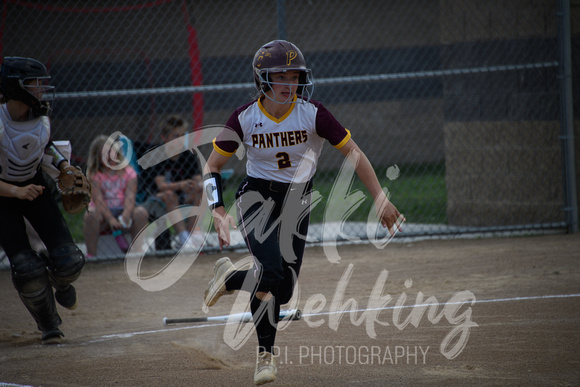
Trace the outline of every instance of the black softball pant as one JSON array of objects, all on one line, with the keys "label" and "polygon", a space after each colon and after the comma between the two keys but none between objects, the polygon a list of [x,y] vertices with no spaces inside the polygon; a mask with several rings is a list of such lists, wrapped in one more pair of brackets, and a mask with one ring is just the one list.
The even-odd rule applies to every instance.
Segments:
[{"label": "black softball pant", "polygon": [[287,303],[292,296],[295,284],[300,272],[305,246],[309,223],[311,192],[312,182],[292,185],[248,177],[240,185],[236,194],[236,201],[239,226],[247,246],[255,261],[253,277],[257,280],[255,291],[267,292],[275,288],[281,305]]},{"label": "black softball pant", "polygon": [[28,220],[46,246],[49,252],[61,245],[74,243],[66,222],[40,171],[33,179],[21,183],[9,182],[14,185],[23,186],[30,184],[42,185],[46,187],[43,193],[32,201],[22,200],[15,198],[0,197],[0,243],[9,259],[17,253],[31,248],[26,229],[24,218]]}]

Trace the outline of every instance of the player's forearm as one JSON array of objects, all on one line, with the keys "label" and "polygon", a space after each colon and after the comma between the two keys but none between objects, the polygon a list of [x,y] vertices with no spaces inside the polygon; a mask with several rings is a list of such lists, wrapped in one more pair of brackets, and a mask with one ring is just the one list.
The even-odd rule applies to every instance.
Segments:
[{"label": "player's forearm", "polygon": [[373,168],[370,162],[363,152],[360,152],[360,157],[357,165],[355,170],[359,178],[365,186],[375,201],[379,200],[383,200],[384,193]]},{"label": "player's forearm", "polygon": [[0,196],[5,197],[16,197],[16,191],[17,187],[13,185],[3,181],[0,181]]},{"label": "player's forearm", "polygon": [[375,203],[382,202],[386,197],[379,182],[373,167],[372,165],[364,153],[352,139],[339,150],[347,157],[349,157],[349,161],[352,163],[359,178],[363,183],[371,195]]},{"label": "player's forearm", "polygon": [[57,169],[61,170],[69,165],[69,163],[67,159],[58,149],[54,144],[55,143],[50,142],[47,146],[45,150],[46,154],[51,156],[52,158],[52,165],[56,167]]},{"label": "player's forearm", "polygon": [[210,173],[220,173],[222,168],[227,162],[230,159],[221,155],[214,150],[210,155],[203,169],[204,176]]},{"label": "player's forearm", "polygon": [[224,206],[220,206],[218,207],[217,207],[211,211],[214,218],[215,219],[224,220],[227,214],[227,213]]},{"label": "player's forearm", "polygon": [[229,159],[219,154],[214,150],[210,155],[206,164],[204,167],[204,187],[207,197],[209,208],[212,209],[212,214],[214,218],[214,222],[220,216],[223,220],[226,213],[224,206],[220,172],[222,168]]},{"label": "player's forearm", "polygon": [[60,171],[62,171],[66,168],[70,166],[70,163],[66,160],[64,160],[64,161],[60,163],[58,168],[59,168]]}]

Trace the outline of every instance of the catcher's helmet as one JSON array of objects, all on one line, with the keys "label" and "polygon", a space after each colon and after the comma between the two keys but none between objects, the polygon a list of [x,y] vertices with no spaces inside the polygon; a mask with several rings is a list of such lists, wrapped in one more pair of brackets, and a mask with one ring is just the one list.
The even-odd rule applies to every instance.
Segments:
[{"label": "catcher's helmet", "polygon": [[310,100],[313,89],[311,70],[306,67],[306,63],[303,55],[296,45],[284,40],[274,40],[262,46],[256,53],[253,60],[253,71],[256,88],[262,93],[269,91],[272,83],[268,75],[271,73],[276,73],[296,70],[300,71],[300,75],[297,94],[301,95],[306,98],[306,101]]},{"label": "catcher's helmet", "polygon": [[7,100],[17,100],[23,102],[31,108],[34,116],[48,115],[50,108],[49,101],[54,100],[54,87],[42,82],[48,83],[51,78],[45,66],[37,60],[31,58],[15,57],[5,57],[2,64],[1,71],[1,79],[0,90],[3,96]]}]

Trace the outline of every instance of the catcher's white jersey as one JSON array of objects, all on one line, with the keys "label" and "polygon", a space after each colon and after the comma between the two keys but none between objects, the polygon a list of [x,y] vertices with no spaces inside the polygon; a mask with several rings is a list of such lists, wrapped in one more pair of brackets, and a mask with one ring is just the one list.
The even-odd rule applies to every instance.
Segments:
[{"label": "catcher's white jersey", "polygon": [[8,112],[5,103],[0,106],[0,179],[12,181],[22,182],[34,177],[42,161],[45,149],[50,139],[50,123],[48,117],[44,116],[25,122],[12,121]]},{"label": "catcher's white jersey", "polygon": [[236,151],[240,142],[246,144],[247,160],[246,168],[248,176],[269,180],[287,183],[296,182],[300,183],[310,180],[316,171],[317,161],[322,149],[325,138],[339,150],[350,138],[350,132],[342,126],[320,102],[311,100],[305,103],[292,103],[289,112],[279,119],[272,116],[265,110],[260,101],[260,99],[236,109],[230,117],[226,125],[226,129],[214,140],[214,149],[219,153],[228,157],[232,156]]}]

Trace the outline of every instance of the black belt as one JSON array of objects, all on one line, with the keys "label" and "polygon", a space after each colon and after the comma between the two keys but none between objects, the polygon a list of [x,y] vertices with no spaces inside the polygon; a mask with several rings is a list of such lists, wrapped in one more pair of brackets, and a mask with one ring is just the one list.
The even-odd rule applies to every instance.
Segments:
[{"label": "black belt", "polygon": [[290,183],[286,183],[268,180],[256,178],[248,176],[248,181],[253,185],[261,189],[266,190],[277,193],[286,193],[292,184]]}]

